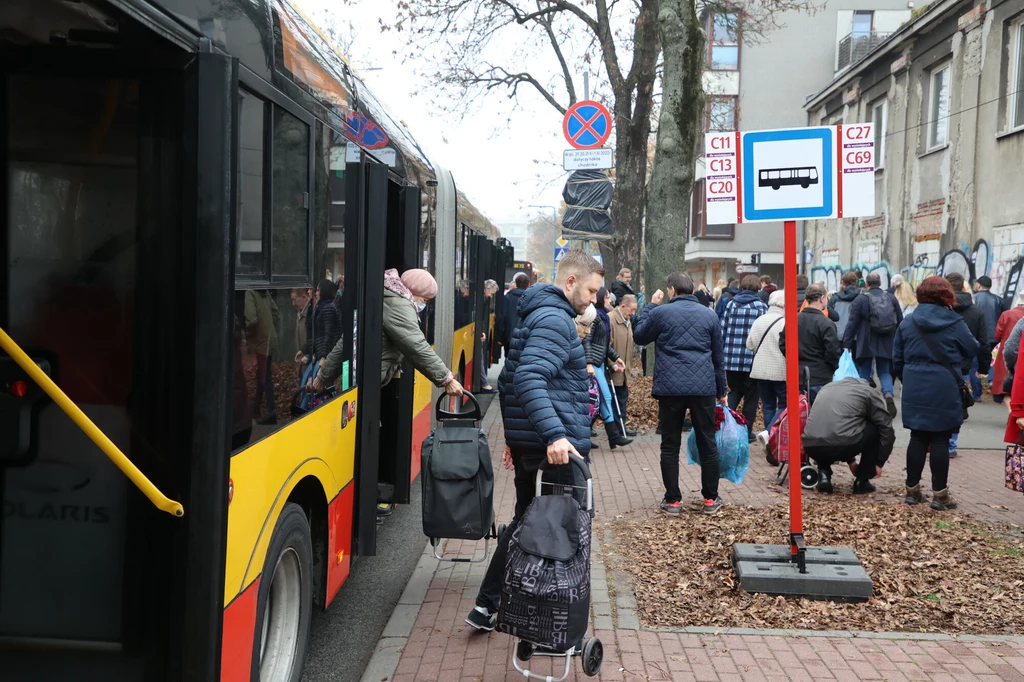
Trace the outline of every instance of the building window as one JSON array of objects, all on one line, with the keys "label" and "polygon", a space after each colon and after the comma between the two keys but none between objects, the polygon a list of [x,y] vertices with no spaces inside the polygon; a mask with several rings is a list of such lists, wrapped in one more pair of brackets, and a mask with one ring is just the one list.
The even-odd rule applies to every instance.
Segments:
[{"label": "building window", "polygon": [[724,70],[733,71],[738,69],[739,51],[739,45],[737,25],[737,14],[712,14],[710,32],[711,38],[708,49],[708,63],[711,70]]},{"label": "building window", "polygon": [[694,182],[692,194],[692,202],[690,220],[690,238],[694,239],[703,235],[704,229],[704,212],[706,200],[705,189],[705,180],[703,178]]},{"label": "building window", "polygon": [[736,131],[736,111],[738,98],[734,96],[712,96],[708,98],[706,128],[707,132],[726,131]]},{"label": "building window", "polygon": [[879,169],[884,167],[885,149],[887,106],[886,100],[883,99],[872,106],[872,121],[874,129],[874,136],[875,168]]},{"label": "building window", "polygon": [[1013,29],[1016,39],[1013,68],[1012,70],[1013,76],[1010,89],[1012,107],[1011,128],[1016,129],[1024,126],[1024,21],[1020,21]]},{"label": "building window", "polygon": [[930,79],[930,105],[929,110],[930,118],[928,126],[928,149],[934,149],[947,143],[950,107],[950,65],[932,71]]},{"label": "building window", "polygon": [[866,37],[871,35],[873,24],[873,11],[856,11],[853,16],[852,33],[855,38],[860,37]]}]

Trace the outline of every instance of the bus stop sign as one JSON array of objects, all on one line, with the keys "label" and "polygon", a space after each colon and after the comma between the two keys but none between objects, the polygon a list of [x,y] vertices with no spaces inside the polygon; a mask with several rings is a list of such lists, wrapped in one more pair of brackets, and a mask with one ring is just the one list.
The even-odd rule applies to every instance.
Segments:
[{"label": "bus stop sign", "polygon": [[830,219],[875,215],[874,188],[875,154],[873,124],[866,123],[833,126],[741,132],[723,132],[707,133],[705,143],[706,215],[708,225],[812,219]]}]

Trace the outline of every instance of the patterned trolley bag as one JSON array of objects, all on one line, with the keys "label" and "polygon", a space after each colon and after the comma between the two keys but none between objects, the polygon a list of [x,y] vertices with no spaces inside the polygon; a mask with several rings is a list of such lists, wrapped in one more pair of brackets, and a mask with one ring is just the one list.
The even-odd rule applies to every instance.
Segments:
[{"label": "patterned trolley bag", "polygon": [[[497,630],[521,639],[513,656],[516,669],[527,677],[538,677],[519,665],[534,655],[565,656],[565,674],[560,678],[542,676],[537,679],[557,680],[568,675],[571,655],[583,656],[583,673],[593,677],[600,668],[603,649],[598,638],[583,639],[587,631],[590,606],[590,579],[591,531],[593,511],[593,490],[591,473],[586,463],[576,456],[569,456],[571,464],[579,469],[585,482],[586,502],[581,504],[576,495],[583,487],[543,482],[543,468],[537,472],[536,495],[521,519],[516,521],[510,536],[503,580],[502,597],[497,617]],[[546,484],[563,494],[541,494]]]}]

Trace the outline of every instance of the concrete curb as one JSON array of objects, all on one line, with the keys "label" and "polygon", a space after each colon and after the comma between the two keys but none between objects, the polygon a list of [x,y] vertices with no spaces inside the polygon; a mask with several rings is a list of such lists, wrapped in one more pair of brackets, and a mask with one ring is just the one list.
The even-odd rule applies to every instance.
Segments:
[{"label": "concrete curb", "polygon": [[407,642],[438,565],[437,560],[433,557],[429,541],[426,541],[422,555],[388,622],[385,627],[368,664],[361,678],[361,682],[378,682],[389,679],[394,675],[398,667],[402,652]]},{"label": "concrete curb", "polygon": [[941,633],[893,632],[830,630],[819,631],[813,630],[784,629],[725,628],[690,626],[681,628],[661,627],[644,628],[656,632],[677,633],[720,636],[720,635],[759,636],[817,638],[838,638],[880,640],[921,641],[993,642],[1012,643],[1024,643],[1024,636],[1000,635],[953,635]]}]

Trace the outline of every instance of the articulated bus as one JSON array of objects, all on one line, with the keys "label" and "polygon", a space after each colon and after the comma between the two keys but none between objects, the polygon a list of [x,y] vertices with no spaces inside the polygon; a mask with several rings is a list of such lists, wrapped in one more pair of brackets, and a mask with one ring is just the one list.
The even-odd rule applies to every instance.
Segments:
[{"label": "articulated bus", "polygon": [[[377,503],[407,503],[438,392],[407,364],[398,380],[380,387],[383,271],[425,267],[437,278],[440,293],[422,317],[423,331],[467,387],[479,387],[479,363],[489,360],[482,338],[503,297],[484,297],[484,280],[500,280],[514,257],[508,241],[457,191],[451,174],[427,158],[403,124],[392,117],[291,0],[6,0],[0,4],[0,215],[3,219],[0,354],[0,655],[3,680],[297,682],[302,674],[313,608],[327,608],[351,572],[354,557],[375,554]],[[344,281],[336,303],[345,357],[335,399],[304,406],[296,357],[305,327],[296,314],[305,294],[328,276]]]}]

